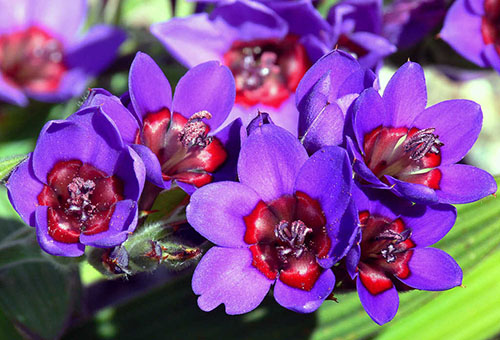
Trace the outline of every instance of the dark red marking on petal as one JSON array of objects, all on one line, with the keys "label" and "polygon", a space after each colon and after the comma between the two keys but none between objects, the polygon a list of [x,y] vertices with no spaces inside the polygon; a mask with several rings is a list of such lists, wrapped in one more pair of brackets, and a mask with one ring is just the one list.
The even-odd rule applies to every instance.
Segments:
[{"label": "dark red marking on petal", "polygon": [[91,165],[76,160],[58,162],[47,176],[48,185],[44,186],[37,198],[40,205],[49,206],[48,213],[48,233],[54,240],[65,243],[77,243],[82,232],[87,235],[93,235],[108,230],[110,219],[113,213],[115,203],[124,199],[123,192],[123,182],[115,176],[107,176],[107,174]]},{"label": "dark red marking on petal", "polygon": [[247,244],[255,244],[259,242],[270,242],[275,240],[275,236],[274,229],[279,220],[276,216],[263,201],[259,201],[255,209],[248,215],[244,217],[246,228],[244,239]]},{"label": "dark red marking on petal", "polygon": [[361,262],[358,266],[358,271],[360,278],[361,282],[364,286],[372,295],[376,295],[381,293],[392,288],[393,284],[390,278],[388,278],[384,272],[375,269]]},{"label": "dark red marking on petal", "polygon": [[485,0],[484,2],[485,14],[482,18],[481,27],[481,31],[483,39],[486,44],[494,44],[497,52],[500,56],[500,1],[496,0]]},{"label": "dark red marking on petal", "polygon": [[375,295],[387,290],[393,286],[391,279],[393,275],[403,278],[407,278],[410,274],[408,263],[412,256],[415,245],[411,238],[411,229],[408,229],[403,220],[399,218],[392,220],[386,217],[378,215],[373,215],[366,211],[361,211],[359,215],[362,231],[362,239],[360,243],[361,253],[360,260],[358,264],[358,271],[363,284],[371,294]]},{"label": "dark red marking on petal", "polygon": [[291,258],[284,269],[281,270],[279,278],[282,282],[289,286],[303,290],[309,291],[311,290],[321,274],[322,270],[316,261],[315,256],[310,253],[304,253],[300,258]]},{"label": "dark red marking on petal", "polygon": [[47,184],[54,190],[57,195],[61,196],[62,200],[65,200],[69,198],[69,193],[67,187],[72,182],[73,178],[77,176],[82,165],[82,162],[78,160],[73,160],[71,161],[66,161],[58,162],[47,175]]},{"label": "dark red marking on petal", "polygon": [[67,216],[62,209],[55,209],[49,206],[47,215],[48,223],[48,233],[50,237],[59,242],[66,243],[76,243],[79,241],[80,231],[80,223],[71,216]]},{"label": "dark red marking on petal", "polygon": [[252,265],[255,267],[268,278],[272,280],[276,279],[278,272],[278,267],[279,261],[277,257],[275,248],[273,246],[264,244],[259,246],[258,244],[250,246],[250,250],[252,254],[253,260]]},{"label": "dark red marking on petal", "polygon": [[282,39],[275,39],[244,41],[235,41],[224,57],[224,64],[230,68],[235,78],[236,86],[236,103],[247,106],[252,106],[260,103],[266,105],[278,108],[296,89],[303,76],[312,64],[303,45],[299,43],[297,36],[289,35]]},{"label": "dark red marking on petal", "polygon": [[60,205],[57,194],[56,193],[52,188],[46,185],[45,185],[40,193],[37,197],[38,200],[38,204],[44,206],[50,206],[56,208],[60,207]]},{"label": "dark red marking on petal", "polygon": [[405,127],[397,128],[391,128],[379,126],[364,136],[363,144],[364,152],[364,162],[380,180],[387,184],[385,176],[388,175],[402,181],[413,183],[422,184],[434,189],[439,189],[439,185],[441,178],[441,171],[435,168],[441,164],[441,159],[440,148],[443,144],[439,141],[438,136],[433,134],[434,128],[424,129],[413,128],[409,129]]},{"label": "dark red marking on petal", "polygon": [[40,93],[55,92],[59,87],[63,77],[67,72],[68,68],[64,63],[64,53],[63,44],[47,31],[40,27],[32,26],[26,29],[0,35],[0,73],[6,82],[13,86],[31,91]]},{"label": "dark red marking on petal", "polygon": [[[269,278],[275,278],[276,272],[280,272],[280,279],[286,284],[296,288],[311,290],[322,271],[316,259],[326,257],[331,247],[331,241],[326,231],[326,221],[319,202],[313,199],[303,192],[296,192],[295,195],[285,195],[269,203],[259,201],[251,213],[244,217],[246,228],[244,239],[247,244],[252,244],[251,249],[254,261],[254,266]],[[306,221],[310,222],[311,226],[307,225]]]},{"label": "dark red marking on petal", "polygon": [[141,139],[142,143],[148,147],[158,156],[161,149],[165,147],[165,136],[170,123],[171,115],[170,111],[166,108],[154,113],[150,113],[146,115],[143,119],[142,137]]},{"label": "dark red marking on petal", "polygon": [[207,110],[196,113],[188,120],[180,114],[175,112],[171,114],[167,108],[155,113],[150,113],[145,116],[142,132],[137,134],[136,141],[150,148],[157,158],[161,166],[164,181],[175,180],[200,187],[211,182],[213,178],[211,173],[220,168],[227,158],[227,153],[219,139],[213,136],[206,135],[211,129],[201,120],[212,116]]},{"label": "dark red marking on petal", "polygon": [[110,221],[116,207],[113,206],[108,209],[96,213],[85,223],[85,227],[82,232],[85,235],[94,235],[108,230]]}]

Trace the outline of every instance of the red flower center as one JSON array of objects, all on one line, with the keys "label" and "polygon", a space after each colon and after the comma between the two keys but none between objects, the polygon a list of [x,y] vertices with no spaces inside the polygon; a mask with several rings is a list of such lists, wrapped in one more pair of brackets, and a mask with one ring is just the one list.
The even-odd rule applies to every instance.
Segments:
[{"label": "red flower center", "polygon": [[257,40],[246,42],[238,41],[234,42],[230,49],[224,56],[224,62],[231,70],[234,76],[236,84],[236,103],[251,107],[259,103],[278,108],[296,89],[301,79],[307,70],[312,64],[303,45],[298,42],[298,37],[291,34],[282,39]]},{"label": "red flower center", "polygon": [[212,181],[211,174],[225,162],[227,154],[221,142],[215,137],[206,135],[210,129],[201,119],[211,119],[211,114],[206,111],[200,111],[188,119],[177,113],[171,114],[167,108],[158,112],[149,114],[144,118],[142,131],[138,131],[135,143],[147,145],[157,157],[161,165],[164,181],[173,179],[200,187]]},{"label": "red flower center", "polygon": [[56,241],[67,243],[78,243],[81,232],[85,235],[94,235],[108,230],[111,217],[113,215],[115,203],[123,199],[123,182],[115,176],[108,176],[93,166],[76,160],[58,162],[47,176],[47,183],[38,196],[38,204],[48,207],[48,233]]},{"label": "red flower center", "polygon": [[331,241],[325,230],[326,220],[318,202],[302,192],[296,192],[295,195],[285,195],[267,204],[261,200],[252,212],[244,218],[247,227],[244,239],[246,243],[251,245],[250,249],[253,257],[253,265],[268,278],[273,280],[278,277],[284,283],[292,287],[310,291],[321,274],[322,270],[315,258],[325,258],[331,246]]},{"label": "red flower center", "polygon": [[0,35],[0,70],[6,82],[16,87],[25,89],[36,92],[52,92],[57,90],[60,84],[61,80],[67,69],[63,61],[63,44],[41,28],[33,26],[26,30]]},{"label": "red flower center", "polygon": [[378,215],[372,215],[367,211],[362,211],[359,215],[362,231],[362,240],[360,244],[361,255],[357,270],[358,269],[360,280],[370,293],[374,295],[381,293],[391,288],[393,285],[390,275],[394,275],[403,279],[407,278],[410,274],[408,263],[414,251],[410,250],[416,246],[410,238],[411,234],[411,229],[407,228],[404,223],[400,218],[394,220]]},{"label": "red flower center", "polygon": [[433,169],[441,164],[440,147],[444,145],[439,140],[437,135],[434,135],[434,128],[418,130],[417,128],[389,128],[380,126],[364,136],[364,150],[365,154],[364,159],[365,163],[379,179],[387,183],[387,180],[383,177],[386,175],[392,176],[397,179],[407,182],[421,184],[425,185],[433,189],[439,189],[439,185],[441,178],[441,173],[439,169]]},{"label": "red flower center", "polygon": [[500,0],[485,0],[484,2],[485,14],[482,18],[481,31],[483,39],[486,44],[494,44],[497,52],[500,56]]}]

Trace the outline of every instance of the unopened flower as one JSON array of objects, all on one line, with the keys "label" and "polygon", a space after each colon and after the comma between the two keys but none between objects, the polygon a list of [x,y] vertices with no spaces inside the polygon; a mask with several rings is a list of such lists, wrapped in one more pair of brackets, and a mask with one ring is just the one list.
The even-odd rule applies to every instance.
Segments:
[{"label": "unopened flower", "polygon": [[89,78],[98,74],[112,62],[120,45],[125,39],[125,33],[121,30],[104,25],[98,25],[91,28],[82,39],[78,34],[86,19],[87,4],[86,0],[41,0],[37,1],[21,0],[11,1],[5,0],[0,2],[0,100],[23,106],[28,102],[27,96],[41,101],[52,102],[62,101],[81,94]]},{"label": "unopened flower", "polygon": [[94,89],[85,105],[102,105],[104,110],[114,121],[125,140],[144,160],[148,173],[148,180],[162,188],[169,188],[173,180],[188,193],[214,180],[233,179],[236,175],[236,162],[240,144],[240,134],[241,120],[236,120],[220,130],[221,124],[226,120],[234,103],[235,91],[233,78],[228,68],[215,61],[204,63],[191,69],[180,79],[172,100],[172,91],[167,78],[153,60],[146,54],[139,52],[132,64],[129,76],[129,93],[122,99],[127,103],[128,110],[118,99],[104,90]]},{"label": "unopened flower", "polygon": [[294,104],[294,94],[300,80],[310,66],[332,47],[330,27],[309,1],[285,1],[261,2],[245,0],[220,2],[210,14],[202,13],[183,18],[174,18],[166,22],[153,25],[151,31],[179,61],[188,67],[210,60],[219,60],[230,68],[236,81],[236,102],[231,117],[241,117],[245,126],[251,121],[258,110],[268,112],[276,124],[296,134],[298,113]]},{"label": "unopened flower", "polygon": [[240,182],[220,182],[207,185],[194,192],[187,208],[187,219],[194,229],[216,245],[205,254],[194,273],[192,284],[194,292],[199,295],[198,304],[202,310],[209,311],[224,303],[228,314],[239,314],[248,312],[257,307],[274,283],[274,297],[279,304],[292,310],[305,313],[315,311],[332,291],[335,284],[335,278],[330,267],[346,254],[356,235],[355,211],[350,203],[351,169],[346,151],[338,147],[324,148],[309,158],[304,148],[292,134],[272,124],[264,124],[255,128],[243,144],[238,163],[238,175]]},{"label": "unopened flower", "polygon": [[349,138],[347,146],[354,160],[353,166],[361,182],[372,187],[391,190],[398,195],[417,203],[468,203],[494,193],[497,187],[495,180],[489,173],[473,166],[455,163],[461,160],[476,141],[482,126],[482,111],[477,103],[467,100],[448,100],[426,108],[427,96],[423,70],[417,63],[407,62],[394,75],[389,82],[382,97],[373,89],[368,89],[363,92],[355,104],[356,110],[353,121],[354,143]]},{"label": "unopened flower", "polygon": [[137,201],[141,195],[145,178],[145,170],[143,162],[133,150],[125,146],[119,133],[109,117],[102,113],[99,107],[88,107],[72,115],[66,120],[48,122],[42,130],[33,153],[13,172],[7,183],[7,187],[10,201],[25,223],[36,228],[37,239],[42,249],[53,255],[66,256],[79,256],[83,254],[86,245],[105,248],[111,247],[121,244],[136,227],[138,215]]},{"label": "unopened flower", "polygon": [[439,35],[444,40],[465,58],[482,67],[492,67],[498,72],[500,72],[500,30],[498,24],[500,17],[500,2],[496,0],[456,0],[447,12],[443,28]]},{"label": "unopened flower", "polygon": [[360,235],[357,243],[346,257],[347,270],[356,281],[357,290],[364,309],[375,322],[381,325],[391,320],[397,312],[399,303],[397,288],[404,286],[424,290],[437,291],[449,289],[461,285],[463,272],[452,257],[439,249],[429,247],[445,236],[452,227],[456,218],[456,210],[452,205],[440,204],[431,206],[404,204],[406,203],[384,191],[369,189],[364,193],[359,187],[353,186],[353,199],[359,213]]}]

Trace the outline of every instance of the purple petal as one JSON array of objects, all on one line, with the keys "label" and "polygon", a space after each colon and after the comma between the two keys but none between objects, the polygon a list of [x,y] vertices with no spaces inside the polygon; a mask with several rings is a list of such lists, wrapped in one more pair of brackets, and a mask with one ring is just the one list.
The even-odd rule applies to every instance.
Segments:
[{"label": "purple petal", "polygon": [[376,77],[375,73],[369,69],[360,69],[352,73],[342,84],[339,89],[338,93],[338,97],[340,98],[347,95],[358,94],[367,88],[374,87],[375,89]]},{"label": "purple petal", "polygon": [[401,181],[391,176],[386,175],[385,177],[391,186],[391,190],[399,196],[407,199],[413,202],[423,204],[434,204],[438,202],[438,197],[434,190],[426,186],[421,184],[417,184]]},{"label": "purple petal", "polygon": [[237,35],[228,25],[221,21],[212,21],[208,19],[208,14],[203,13],[199,14],[195,14],[185,18],[172,18],[166,22],[154,24],[150,27],[151,32],[179,62],[185,66],[190,68],[207,61],[214,60],[222,60],[224,55],[230,48]]},{"label": "purple petal", "polygon": [[406,216],[403,218],[407,225],[412,231],[411,236],[411,240],[415,243],[417,247],[425,247],[436,243],[444,237],[454,225],[457,215],[456,208],[450,205],[442,204],[435,204],[437,205],[428,206],[424,208],[425,213],[418,216]]},{"label": "purple petal", "polygon": [[282,18],[287,22],[289,27],[288,32],[300,36],[312,35],[316,36],[330,45],[332,45],[331,38],[331,26],[323,19],[318,11],[314,7],[310,1],[270,1],[270,7]]},{"label": "purple petal", "polygon": [[48,206],[38,206],[35,211],[36,221],[36,234],[38,242],[43,250],[51,255],[60,256],[77,257],[83,255],[85,249],[85,245],[78,243],[65,243],[56,241],[51,238],[48,233],[48,221],[47,216]]},{"label": "purple petal", "polygon": [[500,72],[500,57],[496,49],[496,48],[495,44],[489,44],[487,45],[486,45],[482,52],[482,56],[485,61],[486,61],[486,65],[488,65],[495,69],[498,72]]},{"label": "purple petal", "polygon": [[32,154],[30,154],[28,159],[25,160],[17,166],[10,176],[6,184],[8,191],[8,196],[11,203],[16,211],[21,217],[25,223],[33,227],[35,226],[35,210],[38,205],[38,201],[37,197],[41,192],[44,185],[34,175],[32,167]]},{"label": "purple petal", "polygon": [[236,182],[218,182],[209,184],[200,188],[191,197],[190,202],[186,210],[187,219],[196,231],[215,244],[226,247],[245,247],[249,246],[244,242],[244,235],[246,231],[246,227],[243,217],[249,215],[259,202],[260,198],[251,188]]},{"label": "purple petal", "polygon": [[114,212],[109,223],[109,230],[93,235],[87,235],[81,234],[80,238],[80,242],[85,245],[104,248],[110,248],[119,245],[125,241],[130,234],[134,231],[137,224],[138,215],[137,204],[134,200],[123,200],[116,203]]},{"label": "purple petal", "polygon": [[437,195],[439,202],[457,204],[474,202],[482,198],[495,193],[497,189],[497,185],[495,179],[487,172],[481,169],[469,165],[457,164],[452,164],[437,168],[442,172],[442,177],[440,183],[440,190],[436,190]]},{"label": "purple petal", "polygon": [[13,3],[12,0],[0,0],[0,8],[2,8],[2,11],[0,11],[0,32],[2,33],[6,32],[7,33],[14,32],[20,29],[25,28],[29,25],[28,8],[32,1],[30,0],[17,0]]},{"label": "purple petal", "polygon": [[128,111],[122,104],[119,98],[114,96],[108,96],[104,94],[97,93],[92,96],[92,100],[87,100],[86,105],[89,106],[93,105],[100,106],[103,112],[110,117],[117,127],[123,139],[126,144],[133,144],[139,128],[138,122],[131,112]]},{"label": "purple petal", "polygon": [[309,128],[301,139],[305,147],[309,153],[315,152],[324,146],[340,145],[343,141],[344,121],[344,115],[338,104],[332,103],[327,106],[318,114],[316,118],[309,127]]},{"label": "purple petal", "polygon": [[389,186],[388,186],[377,178],[372,171],[368,168],[364,162],[363,158],[357,149],[354,145],[353,141],[352,141],[348,135],[346,138],[346,148],[353,165],[353,169],[356,174],[369,183],[371,187],[374,187],[382,189],[389,189]]},{"label": "purple petal", "polygon": [[377,128],[383,126],[391,126],[391,116],[385,107],[383,100],[380,96],[377,91],[372,88],[369,88],[362,92],[356,103],[357,109],[354,116],[354,130],[358,144],[364,153],[363,147],[365,136]]},{"label": "purple petal", "polygon": [[484,1],[472,0],[464,0],[466,1],[466,5],[469,10],[470,7],[470,10],[476,14],[481,16],[485,14]]},{"label": "purple petal", "polygon": [[331,77],[329,98],[332,103],[338,96],[338,92],[340,87],[349,76],[349,75],[361,69],[359,64],[351,55],[339,50],[334,50],[325,56],[324,56],[313,65],[306,73],[299,84],[296,91],[296,100],[297,106],[299,106],[304,97],[309,93],[318,80],[322,78],[324,74],[330,71]]},{"label": "purple petal", "polygon": [[307,152],[297,139],[289,132],[279,127],[272,125],[264,125],[260,128],[255,130],[245,141],[242,147],[238,163],[238,174],[241,183],[255,190],[265,202],[269,202],[282,196],[288,194],[293,194],[295,181],[301,167],[308,158]]},{"label": "purple petal", "polygon": [[170,110],[172,107],[172,91],[168,80],[159,67],[150,56],[142,52],[138,52],[132,63],[129,75],[129,91],[131,102],[140,122],[148,113],[156,113],[165,108]]},{"label": "purple petal", "polygon": [[124,181],[124,196],[135,201],[139,200],[145,183],[146,173],[145,165],[139,155],[129,146],[120,153],[112,173],[115,174]]},{"label": "purple petal", "polygon": [[173,102],[173,111],[177,112],[187,118],[198,112],[205,110],[211,113],[212,118],[206,122],[212,130],[216,130],[227,118],[233,106],[236,93],[234,79],[232,74],[229,68],[215,61],[211,61],[198,65],[191,69],[180,79],[175,91]]},{"label": "purple petal", "polygon": [[245,107],[241,105],[235,104],[229,116],[225,121],[231,121],[240,117],[245,127],[257,116],[258,112],[264,112],[269,114],[274,124],[288,130],[291,134],[297,135],[297,128],[299,113],[295,105],[295,98],[293,94],[284,101],[279,108],[276,108],[260,104],[249,107]]},{"label": "purple petal", "polygon": [[144,163],[146,172],[146,176],[147,180],[151,182],[155,185],[161,188],[166,188],[165,183],[162,177],[162,173],[161,166],[157,157],[149,148],[143,145],[134,144],[129,146],[137,153]]},{"label": "purple petal", "polygon": [[367,50],[368,53],[358,58],[360,65],[367,68],[375,68],[379,62],[388,56],[395,52],[398,49],[385,38],[376,34],[368,32],[355,32],[349,35],[349,40],[358,45],[363,49]]},{"label": "purple petal", "polygon": [[355,241],[358,234],[359,219],[359,215],[353,200],[349,204],[337,227],[332,229],[327,230],[329,236],[333,242],[328,257],[335,263],[345,256],[346,256],[352,245],[356,246]]},{"label": "purple petal", "polygon": [[299,38],[299,44],[305,47],[307,54],[309,58],[313,63],[320,59],[324,55],[328,53],[332,50],[330,44],[326,45],[324,41],[313,35],[306,35]]},{"label": "purple petal", "polygon": [[399,279],[404,283],[411,287],[423,290],[439,291],[449,289],[461,285],[463,274],[461,269],[454,259],[442,250],[434,248],[418,248],[413,250],[413,254],[409,261],[408,265],[410,270],[410,275],[405,279]]},{"label": "purple petal", "polygon": [[220,140],[227,154],[227,158],[223,165],[213,173],[213,181],[221,181],[225,180],[234,181],[237,179],[237,162],[241,146],[240,133],[242,126],[241,119],[237,119],[215,134],[215,137]]},{"label": "purple petal", "polygon": [[4,101],[12,104],[25,107],[24,106],[28,105],[28,99],[22,91],[22,90],[17,88],[10,85],[3,79],[3,76],[0,71],[0,101]]},{"label": "purple petal", "polygon": [[441,164],[450,164],[455,163],[462,159],[475,142],[480,132],[482,124],[482,113],[480,105],[472,101],[458,99],[441,102],[426,109],[415,119],[413,126],[419,129],[436,128],[434,134],[438,136],[440,141],[444,143],[440,150],[442,159]]},{"label": "purple petal", "polygon": [[274,289],[274,296],[277,302],[284,307],[291,310],[302,313],[309,313],[313,312],[319,308],[324,300],[330,295],[335,285],[335,277],[332,271],[328,269],[323,272],[318,279],[311,290],[307,291],[292,287],[285,284],[278,279],[276,282]]},{"label": "purple petal", "polygon": [[265,5],[253,1],[235,0],[234,2],[216,7],[210,15],[210,19],[214,21],[222,21],[232,28],[237,30],[238,40],[247,41],[259,39],[282,38],[288,33],[288,25],[278,14]]},{"label": "purple petal", "polygon": [[[481,57],[481,53],[485,46],[481,31],[482,17],[474,13],[470,8],[465,0],[456,0],[449,9],[445,18],[443,28],[439,34],[439,36],[455,49],[458,53],[480,66],[487,67]],[[479,3],[483,2],[475,0]]]},{"label": "purple petal", "polygon": [[97,75],[109,66],[115,60],[120,46],[126,39],[126,34],[123,30],[115,28],[111,26],[103,25],[97,25],[92,27],[90,31],[85,35],[84,39],[68,48],[65,55],[65,63],[71,68],[81,69],[84,73],[92,75]]},{"label": "purple petal", "polygon": [[384,93],[383,98],[387,113],[391,117],[392,127],[404,127],[413,122],[414,118],[425,109],[427,102],[427,94],[424,73],[420,65],[412,62],[406,62],[392,77],[386,87]]},{"label": "purple petal", "polygon": [[195,294],[200,295],[198,299],[198,304],[201,309],[205,311],[210,311],[216,308],[220,303],[224,304],[226,313],[231,315],[246,313],[256,308],[266,296],[273,281],[268,279],[252,265],[252,257],[251,252],[247,249],[237,249],[213,247],[203,257],[194,272],[192,280],[192,287]]},{"label": "purple petal", "polygon": [[361,238],[361,231],[359,228],[357,233],[352,247],[347,254],[345,260],[346,265],[346,269],[351,278],[354,279],[357,274],[357,266],[359,262],[361,255],[361,250],[360,246]]},{"label": "purple petal", "polygon": [[[335,236],[339,236],[339,228],[338,224],[346,209],[349,203],[352,183],[352,172],[351,167],[347,153],[344,149],[334,146],[329,146],[321,149],[311,156],[302,166],[296,178],[294,191],[300,191],[305,193],[319,202],[327,221],[327,233],[332,236],[333,246],[337,240]],[[351,226],[351,234],[355,226]]]},{"label": "purple petal", "polygon": [[38,0],[34,1],[31,1],[28,7],[29,13],[29,21],[33,24],[37,24],[49,29],[57,36],[62,38],[67,42],[71,42],[85,23],[87,8],[87,0],[81,0],[69,1],[65,0]]},{"label": "purple petal", "polygon": [[52,121],[46,124],[42,130],[33,154],[33,165],[34,173],[40,181],[45,183],[47,174],[50,172],[55,164],[61,161],[67,161],[77,159],[95,166],[109,175],[113,174],[116,161],[119,155],[118,151],[123,148],[123,143],[116,127],[107,116],[98,111],[99,109],[95,107],[82,110],[74,114],[64,121]]},{"label": "purple petal", "polygon": [[390,289],[376,295],[372,295],[363,285],[358,275],[356,283],[358,294],[363,307],[367,313],[377,324],[382,325],[392,320],[397,312],[399,304],[399,299],[397,291],[394,286]]}]

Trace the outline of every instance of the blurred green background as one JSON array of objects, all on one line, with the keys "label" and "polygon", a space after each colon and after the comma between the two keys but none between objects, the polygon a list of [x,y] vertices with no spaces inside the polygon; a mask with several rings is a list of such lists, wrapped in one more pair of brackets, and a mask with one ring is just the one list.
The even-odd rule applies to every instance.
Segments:
[{"label": "blurred green background", "polygon": [[[500,201],[492,196],[475,203],[458,207],[459,215],[456,225],[448,235],[436,245],[453,256],[464,270],[463,286],[444,292],[426,292],[414,291],[400,294],[399,314],[388,324],[378,327],[365,313],[355,292],[335,292],[338,303],[328,300],[315,314],[303,315],[285,310],[268,297],[258,309],[243,316],[227,316],[221,307],[210,313],[200,311],[190,287],[190,270],[174,273],[159,271],[154,274],[144,274],[128,279],[108,280],[87,264],[78,260],[54,258],[41,252],[34,238],[33,230],[23,225],[9,204],[5,189],[0,187],[0,339],[17,339],[21,337],[51,339],[323,339],[483,339],[500,338],[500,217]],[[88,25],[103,22],[117,24],[127,29],[130,39],[122,46],[121,57],[90,87],[104,87],[119,95],[127,89],[128,68],[137,50],[149,53],[160,64],[173,86],[185,71],[147,31],[151,23],[165,20],[173,15],[186,16],[194,10],[194,4],[178,0],[174,9],[169,0],[92,0]],[[483,129],[479,139],[465,160],[496,175],[500,174],[500,77],[493,71],[481,71],[476,79],[462,82],[453,81],[441,73],[441,68],[424,63],[430,105],[444,100],[460,98],[471,99],[481,104],[484,115]],[[63,118],[76,111],[83,98],[77,98],[66,103],[53,105],[32,102],[26,109],[0,104],[0,158],[31,152],[41,127],[47,120]],[[380,73],[380,81],[383,87],[399,65],[387,63]],[[441,44],[431,37],[418,48],[433,49]]]}]

